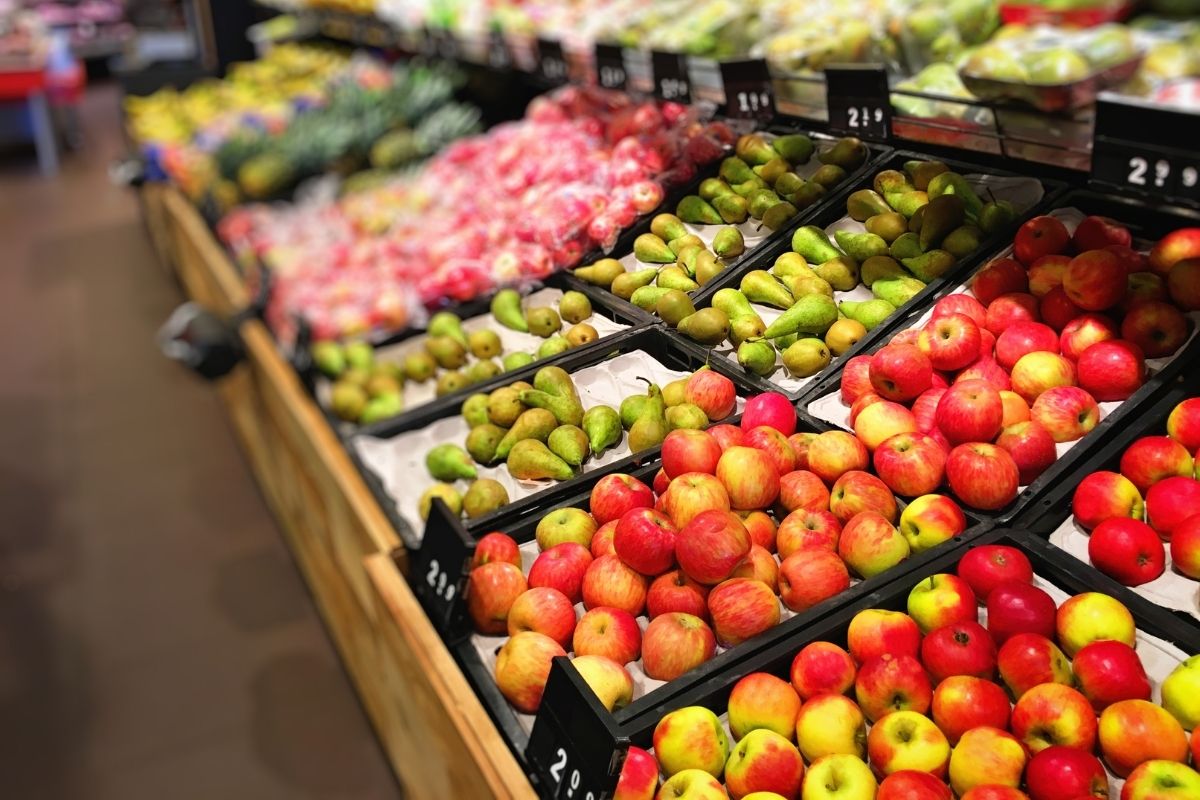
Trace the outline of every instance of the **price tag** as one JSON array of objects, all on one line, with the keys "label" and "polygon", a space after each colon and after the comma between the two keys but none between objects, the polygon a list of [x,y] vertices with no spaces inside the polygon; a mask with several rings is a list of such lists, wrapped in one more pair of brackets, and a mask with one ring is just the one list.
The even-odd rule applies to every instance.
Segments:
[{"label": "price tag", "polygon": [[613,797],[629,744],[628,738],[618,734],[614,720],[566,657],[558,657],[553,660],[540,707],[531,732],[526,755],[535,772],[546,787],[541,795],[558,800],[606,800]]},{"label": "price tag", "polygon": [[841,133],[881,140],[891,138],[891,116],[890,93],[886,72],[881,65],[864,64],[828,67],[825,72],[827,88],[827,104],[830,128]]},{"label": "price tag", "polygon": [[489,34],[487,53],[487,63],[492,69],[503,70],[511,68],[512,64],[511,54],[502,31],[493,29]]},{"label": "price tag", "polygon": [[413,555],[410,574],[414,592],[437,629],[445,636],[457,634],[464,619],[464,591],[469,561],[473,554],[474,544],[467,536],[457,517],[453,515],[442,501],[434,499],[421,545]]},{"label": "price tag", "polygon": [[1091,176],[1093,182],[1152,196],[1171,203],[1200,204],[1200,156],[1194,145],[1200,135],[1200,115],[1158,106],[1127,98],[1103,94],[1097,104]]},{"label": "price tag", "polygon": [[721,62],[720,66],[726,101],[726,116],[732,118],[768,121],[774,118],[776,114],[773,95],[773,85],[767,63],[763,58],[737,61]]},{"label": "price tag", "polygon": [[686,104],[691,104],[691,90],[686,55],[652,50],[652,71],[654,83],[654,94],[661,99]]},{"label": "price tag", "polygon": [[537,42],[538,64],[537,72],[547,82],[556,86],[568,82],[569,75],[567,62],[560,41],[538,38]]},{"label": "price tag", "polygon": [[625,65],[624,52],[622,48],[616,45],[598,43],[595,47],[595,59],[598,85],[603,88],[620,91],[627,89],[628,75]]}]

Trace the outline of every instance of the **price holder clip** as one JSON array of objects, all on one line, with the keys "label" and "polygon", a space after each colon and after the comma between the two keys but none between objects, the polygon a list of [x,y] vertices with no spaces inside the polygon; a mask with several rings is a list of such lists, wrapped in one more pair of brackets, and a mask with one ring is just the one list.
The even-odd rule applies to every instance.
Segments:
[{"label": "price holder clip", "polygon": [[1147,195],[1171,203],[1200,205],[1200,153],[1195,146],[1200,139],[1200,114],[1165,107],[1103,92],[1097,102],[1091,174],[1092,183]]},{"label": "price holder clip", "polygon": [[651,57],[653,81],[654,81],[653,92],[655,96],[665,101],[671,101],[686,105],[692,102],[687,56],[679,53],[652,51]]},{"label": "price holder clip", "polygon": [[840,133],[879,140],[888,140],[891,134],[891,114],[890,91],[886,70],[879,64],[850,64],[826,67],[827,105],[830,129]]},{"label": "price holder clip", "polygon": [[560,41],[537,38],[537,50],[538,60],[537,73],[547,82],[555,86],[567,83],[569,79],[568,64]]},{"label": "price holder clip", "polygon": [[630,743],[628,738],[618,733],[614,720],[566,657],[555,657],[553,661],[541,704],[534,722],[526,752],[527,758],[538,778],[545,786],[542,796],[560,800],[607,800],[613,796]]},{"label": "price holder clip", "polygon": [[624,50],[618,45],[597,43],[595,47],[595,61],[598,85],[603,88],[612,90],[623,91],[627,89],[628,73],[625,65]]},{"label": "price holder clip", "polygon": [[720,62],[720,68],[725,98],[725,114],[728,118],[761,121],[771,121],[776,115],[773,92],[773,85],[767,62],[761,58]]},{"label": "price holder clip", "polygon": [[510,69],[512,65],[512,57],[503,33],[500,29],[492,29],[488,35],[487,60],[488,66],[493,69],[502,70]]},{"label": "price holder clip", "polygon": [[410,579],[415,594],[438,631],[448,639],[458,634],[465,623],[464,593],[469,561],[474,553],[474,542],[468,538],[457,518],[439,498],[432,502],[421,545],[412,556]]}]

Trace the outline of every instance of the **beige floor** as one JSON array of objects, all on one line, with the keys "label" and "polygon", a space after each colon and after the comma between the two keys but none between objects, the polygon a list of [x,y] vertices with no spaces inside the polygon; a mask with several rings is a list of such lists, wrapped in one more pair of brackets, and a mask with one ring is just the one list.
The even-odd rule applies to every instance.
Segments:
[{"label": "beige floor", "polygon": [[34,800],[216,800],[220,798],[394,798],[400,795],[298,573],[254,486],[211,389],[157,353],[151,336],[182,295],[151,254],[131,195],[108,184],[106,168],[122,149],[115,89],[92,89],[83,112],[84,150],[67,156],[57,180],[38,177],[31,152],[5,153],[0,166],[0,797]]}]

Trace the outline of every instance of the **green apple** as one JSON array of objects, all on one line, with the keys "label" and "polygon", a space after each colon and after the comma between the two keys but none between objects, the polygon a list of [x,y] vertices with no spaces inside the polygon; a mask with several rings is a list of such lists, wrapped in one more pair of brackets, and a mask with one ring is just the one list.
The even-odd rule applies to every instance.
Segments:
[{"label": "green apple", "polygon": [[663,783],[655,797],[672,800],[727,800],[728,796],[720,781],[704,770],[700,769],[685,769],[675,774]]},{"label": "green apple", "polygon": [[702,770],[714,777],[721,777],[729,756],[730,746],[723,724],[711,710],[698,706],[689,706],[669,713],[660,720],[653,733],[654,752],[665,775],[669,777],[687,770]]},{"label": "green apple", "polygon": [[823,757],[812,763],[804,777],[802,796],[805,800],[874,800],[878,788],[876,779],[871,770],[863,760],[855,756],[842,754],[836,754]]},{"label": "green apple", "polygon": [[1178,665],[1163,682],[1161,689],[1163,707],[1175,717],[1185,729],[1192,730],[1200,726],[1200,654],[1189,658]]}]

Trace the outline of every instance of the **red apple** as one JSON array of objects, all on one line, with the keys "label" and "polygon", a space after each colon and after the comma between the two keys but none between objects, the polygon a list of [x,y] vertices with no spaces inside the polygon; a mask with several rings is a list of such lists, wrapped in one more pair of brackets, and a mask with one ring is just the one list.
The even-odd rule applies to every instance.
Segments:
[{"label": "red apple", "polygon": [[985,603],[992,590],[998,586],[1009,581],[1032,582],[1033,575],[1032,566],[1027,556],[1017,548],[1004,545],[981,545],[970,549],[960,560],[957,569],[957,574],[965,580],[980,601]]},{"label": "red apple", "polygon": [[996,441],[997,445],[1009,453],[1018,467],[1020,485],[1030,485],[1058,458],[1055,441],[1040,423],[1031,421],[1017,423],[1003,430]]},{"label": "red apple", "polygon": [[1064,273],[1071,260],[1070,256],[1062,255],[1048,255],[1039,259],[1031,265],[1028,272],[1029,282],[1029,292],[1039,298],[1043,297],[1055,288],[1061,286]]},{"label": "red apple", "polygon": [[528,586],[533,587],[547,587],[556,589],[561,592],[573,603],[578,603],[582,598],[582,583],[588,568],[593,561],[593,557],[586,548],[576,542],[563,542],[544,551],[538,555],[528,573]]},{"label": "red apple", "polygon": [[996,643],[1002,647],[1009,637],[1019,633],[1034,633],[1050,638],[1054,638],[1057,607],[1053,599],[1045,591],[1020,580],[999,584],[987,595],[988,629]]},{"label": "red apple", "polygon": [[898,510],[895,498],[890,489],[877,477],[869,473],[855,470],[844,474],[833,485],[830,495],[830,510],[844,526],[855,515],[865,511],[876,512],[894,526],[897,519]]},{"label": "red apple", "polygon": [[743,577],[758,580],[768,585],[774,593],[779,593],[779,584],[780,564],[775,559],[773,555],[760,546],[752,544],[751,549],[745,560],[734,570],[731,577]]},{"label": "red apple", "polygon": [[1073,684],[1074,679],[1069,660],[1054,642],[1042,635],[1031,633],[1018,633],[1009,637],[999,649],[997,656],[997,664],[1000,677],[1014,697],[1018,698],[1035,686],[1050,683]]},{"label": "red apple", "polygon": [[741,741],[752,731],[761,729],[771,731],[790,740],[796,737],[796,719],[801,707],[801,699],[791,684],[785,680],[765,672],[753,672],[743,677],[733,686],[727,705],[729,726],[734,739]]},{"label": "red apple", "polygon": [[913,403],[911,410],[917,422],[917,429],[922,433],[929,433],[936,428],[936,410],[941,398],[948,389],[938,388],[931,388],[919,396]]},{"label": "red apple", "polygon": [[1031,352],[1044,351],[1057,353],[1059,348],[1059,337],[1051,327],[1039,322],[1021,321],[1011,325],[998,336],[995,346],[996,361],[1006,369],[1011,370],[1021,357]]},{"label": "red apple", "polygon": [[529,589],[525,577],[519,568],[508,562],[495,561],[481,566],[469,572],[467,591],[467,610],[477,632],[487,635],[500,635],[507,632],[507,620],[510,609],[517,598]]},{"label": "red apple", "polygon": [[698,514],[711,510],[730,510],[730,499],[723,483],[715,476],[703,473],[686,473],[673,479],[660,499],[664,511],[672,520],[677,528],[682,528]]},{"label": "red apple", "polygon": [[1012,387],[1015,392],[1032,405],[1041,394],[1050,388],[1074,386],[1076,382],[1075,369],[1073,363],[1056,353],[1038,351],[1024,355],[1014,366],[1011,373]]},{"label": "red apple", "polygon": [[743,510],[763,509],[770,506],[779,495],[779,473],[770,457],[762,451],[751,447],[731,447],[722,454],[717,466],[716,476],[726,488],[732,509]]},{"label": "red apple", "polygon": [[1169,436],[1179,442],[1192,453],[1200,449],[1200,398],[1189,398],[1181,402],[1171,411],[1167,421],[1167,431]]},{"label": "red apple", "polygon": [[1122,340],[1101,342],[1092,345],[1080,356],[1077,366],[1077,374],[1080,387],[1087,391],[1099,402],[1123,401],[1132,396],[1145,382],[1145,357],[1136,344]]},{"label": "red apple", "polygon": [[[613,545],[613,540],[618,520],[611,520],[599,528],[593,536],[589,548],[592,558],[610,554],[615,555],[615,549]],[[564,544],[578,544],[569,542]]]},{"label": "red apple", "polygon": [[1015,237],[1013,249],[1015,257],[1023,264],[1029,266],[1044,256],[1064,253],[1071,241],[1071,236],[1063,222],[1054,216],[1042,215],[1028,220],[1019,228]]},{"label": "red apple", "polygon": [[1193,473],[1193,460],[1189,451],[1176,441],[1166,436],[1149,436],[1138,439],[1125,451],[1120,460],[1120,472],[1133,483],[1138,490],[1145,494],[1153,484],[1172,476],[1190,477]]},{"label": "red apple", "polygon": [[1092,532],[1088,542],[1088,552],[1091,563],[1102,572],[1127,586],[1138,586],[1153,580],[1162,575],[1165,569],[1165,548],[1154,529],[1139,520],[1117,517],[1100,522]]},{"label": "red apple", "polygon": [[1187,317],[1175,306],[1164,302],[1148,301],[1137,305],[1128,312],[1122,322],[1121,331],[1122,338],[1128,340],[1141,348],[1147,358],[1153,359],[1172,355],[1182,346],[1189,336],[1189,323]]},{"label": "red apple", "polygon": [[963,368],[975,360],[978,354],[980,345],[980,333],[978,325],[970,316],[963,314],[949,314],[931,319],[921,332],[917,345],[927,356],[934,369],[951,371]]},{"label": "red apple", "polygon": [[[666,473],[665,469],[660,467],[656,472],[651,485],[654,493],[659,500],[655,502],[661,501],[663,495],[667,490],[671,479]],[[616,521],[610,521],[608,524]]]},{"label": "red apple", "polygon": [[1200,310],[1200,257],[1181,260],[1171,267],[1166,283],[1170,298],[1175,305],[1185,311],[1193,311]]},{"label": "red apple", "polygon": [[933,720],[944,732],[951,743],[956,744],[967,731],[980,727],[993,727],[1003,730],[1008,727],[1010,712],[1009,699],[1002,688],[989,680],[969,675],[959,675],[949,677],[939,682],[934,691],[931,708]]},{"label": "red apple", "polygon": [[787,516],[780,525],[777,535],[777,547],[780,558],[785,559],[799,550],[811,548],[821,548],[836,552],[841,532],[841,523],[828,510],[818,510],[798,509]]},{"label": "red apple", "polygon": [[786,437],[775,428],[768,426],[759,426],[747,431],[745,445],[762,451],[767,454],[779,475],[783,475],[795,469],[795,455]]},{"label": "red apple", "polygon": [[[1126,296],[1118,308],[1124,314],[1136,305],[1148,301],[1167,301],[1169,297],[1166,283],[1162,277],[1152,272],[1140,271],[1133,271],[1128,278]],[[1118,256],[1124,258],[1123,251],[1113,250]],[[1124,252],[1132,252],[1125,248]]]},{"label": "red apple", "polygon": [[1073,669],[1079,689],[1092,705],[1097,713],[1115,702],[1131,699],[1151,700],[1151,686],[1139,657],[1133,648],[1121,642],[1111,641],[1097,641],[1086,645],[1077,652],[1073,664]]},{"label": "red apple", "polygon": [[905,613],[882,609],[867,609],[857,613],[852,619],[847,630],[847,643],[849,651],[857,663],[861,664],[871,658],[888,654],[918,656],[921,638],[920,631],[915,621]]},{"label": "red apple", "polygon": [[1070,300],[1062,286],[1053,289],[1040,299],[1038,309],[1041,320],[1055,330],[1062,331],[1072,320],[1085,313],[1085,312]]},{"label": "red apple", "polygon": [[946,391],[939,402],[935,417],[938,427],[951,443],[958,444],[969,442],[991,442],[999,432],[1003,414],[1003,405],[998,389],[983,380],[970,380],[956,383]]},{"label": "red apple", "polygon": [[630,745],[612,800],[653,800],[658,786],[659,768],[654,756],[641,748]]},{"label": "red apple", "polygon": [[696,405],[704,412],[710,421],[718,421],[728,416],[734,411],[736,402],[736,393],[734,384],[729,378],[708,368],[701,368],[689,377],[685,386],[685,401]]},{"label": "red apple", "polygon": [[[1180,762],[1160,759],[1142,763],[1129,774],[1122,789],[1121,800],[1189,800],[1200,795],[1200,772]],[[1193,758],[1193,764],[1197,763]]]},{"label": "red apple", "polygon": [[955,383],[964,382],[970,380],[982,380],[988,382],[999,391],[1006,391],[1011,389],[1011,381],[1009,373],[990,357],[982,357],[962,371],[955,377]]},{"label": "red apple", "polygon": [[1076,228],[1073,237],[1074,248],[1079,252],[1104,248],[1110,246],[1120,246],[1129,247],[1133,238],[1128,228],[1118,221],[1111,218],[1095,215],[1091,215],[1083,219]]},{"label": "red apple", "polygon": [[655,500],[653,490],[641,481],[629,475],[616,473],[604,476],[594,486],[591,493],[589,508],[598,526],[621,517],[628,511],[637,508],[652,508]]},{"label": "red apple", "polygon": [[1077,360],[1087,348],[1097,343],[1118,338],[1119,332],[1111,320],[1102,314],[1088,313],[1076,317],[1066,324],[1062,329],[1058,344],[1063,355],[1073,361]]},{"label": "red apple", "polygon": [[798,432],[787,438],[793,450],[796,462],[797,469],[809,469],[808,462],[808,451],[811,444],[816,439],[818,434],[814,432]]},{"label": "red apple", "polygon": [[934,629],[923,639],[921,647],[921,660],[934,682],[939,683],[949,677],[957,675],[967,675],[982,678],[991,678],[995,673],[997,648],[990,635],[984,627],[974,620],[962,620]]},{"label": "red apple", "polygon": [[[774,519],[763,511],[743,511],[736,512],[750,535],[753,544],[757,545],[772,553],[776,550],[777,527]],[[784,489],[784,485],[781,479],[781,494]]]},{"label": "red apple", "polygon": [[952,793],[949,787],[943,780],[928,773],[916,770],[900,770],[889,775],[880,782],[875,800],[952,800]]},{"label": "red apple", "polygon": [[737,516],[727,511],[713,510],[701,513],[694,518],[681,530],[676,538],[676,555],[680,567],[687,576],[702,584],[713,585],[726,580],[749,553],[752,545],[749,534]]},{"label": "red apple", "polygon": [[1082,309],[1089,311],[1101,311],[1117,305],[1126,294],[1128,282],[1125,266],[1118,256],[1106,250],[1089,250],[1073,258],[1064,273],[1062,285],[1069,299]]},{"label": "red apple", "polygon": [[1000,394],[1003,406],[1003,412],[1001,425],[1002,429],[1018,423],[1030,420],[1031,416],[1029,404],[1019,395],[1011,391],[1001,391]]},{"label": "red apple", "polygon": [[1179,261],[1200,256],[1200,228],[1193,227],[1179,229],[1168,234],[1156,243],[1149,253],[1149,268],[1160,275],[1168,275],[1172,266]]},{"label": "red apple", "polygon": [[503,696],[519,711],[528,714],[535,714],[540,704],[553,658],[567,655],[562,647],[552,639],[542,634],[530,631],[517,634],[506,641],[497,654],[494,676],[498,687]]},{"label": "red apple", "polygon": [[734,446],[744,446],[744,432],[740,427],[730,424],[719,424],[706,429],[706,432],[714,438],[718,443],[722,451],[726,450]]},{"label": "red apple", "polygon": [[644,575],[652,577],[664,573],[674,565],[677,529],[668,516],[653,509],[636,508],[627,512],[620,518],[614,536],[614,548],[618,557],[626,564]]},{"label": "red apple", "polygon": [[507,630],[509,637],[524,631],[534,631],[549,636],[565,648],[570,641],[576,625],[576,617],[573,603],[559,590],[547,587],[536,587],[528,590],[517,597],[510,608],[507,619]]},{"label": "red apple", "polygon": [[869,355],[860,355],[849,359],[844,366],[840,382],[840,395],[844,404],[851,405],[860,395],[873,390],[869,375],[869,368],[873,357]]},{"label": "red apple", "polygon": [[855,698],[869,721],[876,722],[891,712],[905,710],[924,714],[929,710],[932,700],[932,687],[925,671],[916,659],[907,655],[884,655],[869,659],[861,665],[855,680]]},{"label": "red apple", "polygon": [[1033,756],[1026,769],[1026,780],[1031,800],[1074,800],[1085,797],[1107,798],[1109,788],[1108,777],[1101,762],[1093,755],[1077,748],[1056,745],[1044,749]]},{"label": "red apple", "polygon": [[809,444],[808,457],[808,469],[825,482],[832,483],[847,472],[865,469],[869,464],[870,456],[866,446],[852,434],[842,431],[828,431],[820,434]]},{"label": "red apple", "polygon": [[683,474],[693,472],[713,474],[722,451],[720,444],[708,432],[689,429],[678,429],[668,433],[662,444],[662,467],[668,478],[675,478]]},{"label": "red apple", "polygon": [[1031,409],[1031,419],[1042,426],[1057,443],[1073,441],[1078,440],[1094,429],[1099,422],[1100,410],[1094,398],[1084,389],[1073,386],[1061,386],[1047,389],[1033,403]]},{"label": "red apple", "polygon": [[707,620],[707,597],[709,588],[687,577],[679,568],[658,576],[651,584],[648,590],[646,604],[648,617],[652,620],[663,614],[675,612],[688,614]]},{"label": "red apple", "polygon": [[1089,752],[1094,746],[1096,738],[1096,716],[1086,698],[1074,688],[1059,683],[1047,683],[1029,689],[1016,700],[1012,711],[1010,725],[1012,733],[1034,754],[1054,745],[1070,746]]},{"label": "red apple", "polygon": [[634,616],[640,615],[644,607],[648,585],[647,579],[614,555],[607,555],[593,560],[585,573],[582,585],[582,596],[585,608],[592,609],[603,606],[621,609]]},{"label": "red apple", "polygon": [[940,777],[945,775],[951,751],[950,745],[945,735],[928,717],[911,710],[901,710],[886,715],[872,726],[867,737],[868,759],[878,775],[884,776],[906,769],[918,769]]},{"label": "red apple", "polygon": [[909,409],[898,403],[887,401],[880,401],[869,406],[858,415],[853,424],[856,436],[870,450],[874,450],[884,441],[898,434],[918,431],[917,419]]},{"label": "red apple", "polygon": [[869,379],[874,390],[885,399],[897,402],[905,402],[913,400],[930,387],[932,379],[932,365],[929,359],[917,346],[904,344],[887,344],[873,355],[869,367]]},{"label": "red apple", "polygon": [[837,554],[822,548],[813,548],[794,553],[785,559],[779,568],[779,593],[784,605],[794,612],[800,613],[847,590],[850,585],[850,576],[844,563]]},{"label": "red apple", "polygon": [[1187,759],[1188,745],[1187,737],[1179,722],[1162,707],[1144,700],[1125,700],[1113,704],[1102,712],[1099,724],[1099,737],[1101,753],[1111,770],[1119,777],[1126,777],[1139,765],[1148,761],[1159,760],[1183,762]]},{"label": "red apple", "polygon": [[761,426],[768,426],[780,432],[785,438],[795,432],[797,420],[795,409],[786,396],[777,392],[768,392],[747,398],[741,422],[742,430],[750,431]]},{"label": "red apple", "polygon": [[1200,580],[1200,513],[1189,517],[1175,527],[1170,544],[1170,552],[1174,568],[1184,575],[1193,579]]},{"label": "red apple", "polygon": [[523,565],[518,546],[514,539],[503,533],[497,532],[490,532],[481,537],[476,545],[470,566],[471,570],[488,563],[499,561],[510,563],[519,568]]},{"label": "red apple", "polygon": [[938,443],[930,437],[916,433],[901,433],[887,439],[875,450],[873,459],[876,472],[882,481],[896,494],[911,497],[915,497],[933,492],[943,481],[946,454]]},{"label": "red apple", "polygon": [[987,306],[995,299],[1005,294],[1026,292],[1028,288],[1028,276],[1024,266],[1010,258],[1001,258],[991,262],[976,273],[970,282],[970,288],[980,304]]},{"label": "red apple", "polygon": [[1039,322],[1038,300],[1030,294],[1017,292],[1002,295],[994,300],[988,305],[986,327],[992,334],[998,337],[1009,327],[1019,322]]},{"label": "red apple", "polygon": [[983,510],[996,510],[1002,508],[1016,498],[1019,485],[1019,471],[1016,463],[1008,452],[994,445],[983,443],[969,443],[957,446],[950,452],[946,464],[946,474],[949,485],[957,497],[971,507]]},{"label": "red apple", "polygon": [[642,665],[647,677],[653,680],[671,681],[689,672],[712,658],[715,653],[716,639],[711,629],[699,616],[678,612],[670,612],[656,617],[648,625],[642,637]]},{"label": "red apple", "polygon": [[1136,486],[1126,476],[1110,471],[1099,471],[1085,476],[1075,490],[1072,501],[1072,510],[1077,524],[1090,531],[1106,519],[1121,517],[1141,519],[1144,511],[1143,499]]},{"label": "red apple", "polygon": [[[957,293],[944,296],[935,303],[932,312],[932,319],[953,314],[963,314],[970,317],[981,330],[986,320],[986,309],[984,303],[969,294]],[[1012,289],[1005,288],[1000,294],[1010,291],[1022,291],[1022,288]]]},{"label": "red apple", "polygon": [[779,601],[769,587],[760,581],[744,578],[732,578],[719,584],[710,592],[708,600],[709,610],[717,640],[725,647],[732,647],[750,639],[778,624],[780,617]]},{"label": "red apple", "polygon": [[801,509],[820,511],[828,509],[830,496],[829,491],[818,475],[806,470],[795,470],[780,477],[780,495],[779,502],[789,513]]},{"label": "red apple", "polygon": [[642,633],[634,616],[617,608],[599,607],[587,611],[578,621],[571,645],[575,655],[592,655],[605,657],[623,665],[638,660],[641,653]]},{"label": "red apple", "polygon": [[857,670],[855,663],[849,653],[831,642],[817,641],[804,646],[795,656],[790,667],[790,679],[793,686],[803,699],[807,700],[821,694],[829,693],[840,695],[848,691],[853,685]]}]

